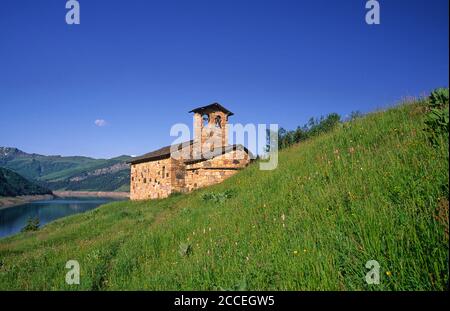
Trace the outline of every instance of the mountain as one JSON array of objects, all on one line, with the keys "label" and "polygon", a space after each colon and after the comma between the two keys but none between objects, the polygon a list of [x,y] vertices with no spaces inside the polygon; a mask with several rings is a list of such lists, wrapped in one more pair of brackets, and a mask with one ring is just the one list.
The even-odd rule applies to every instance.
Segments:
[{"label": "mountain", "polygon": [[68,157],[56,155],[47,156],[38,154],[30,154],[16,148],[6,147],[0,147],[0,167],[8,168],[37,183],[52,190],[93,191],[129,191],[129,166],[125,162],[132,158],[129,156],[122,156],[110,159],[97,159],[79,156],[68,156]]},{"label": "mountain", "polygon": [[31,182],[20,175],[11,170],[0,167],[0,197],[10,197],[26,195],[31,195],[52,194],[51,190],[48,189]]},{"label": "mountain", "polygon": [[[187,194],[173,195],[166,199],[138,202],[126,201],[109,204],[89,212],[58,220],[31,234],[20,234],[0,241],[1,270],[0,277],[0,290],[289,290],[347,290],[448,291],[449,253],[448,235],[449,155],[448,130],[437,145],[431,144],[424,130],[428,113],[424,104],[418,102],[375,113],[341,124],[330,132],[280,151],[277,168],[271,171],[261,171],[257,161],[222,183]],[[61,280],[62,263],[77,257],[85,272],[79,285],[68,285]],[[369,272],[376,273],[372,260],[379,264],[380,284],[368,284],[365,279]]]}]

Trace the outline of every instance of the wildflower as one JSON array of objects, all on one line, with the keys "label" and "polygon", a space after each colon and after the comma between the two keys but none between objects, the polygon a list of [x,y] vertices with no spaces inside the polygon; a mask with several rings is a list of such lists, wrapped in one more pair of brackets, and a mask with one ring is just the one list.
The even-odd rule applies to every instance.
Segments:
[{"label": "wildflower", "polygon": [[295,254],[293,255],[297,255],[298,253],[298,251],[296,249],[293,253]]},{"label": "wildflower", "polygon": [[386,274],[389,278],[390,277],[392,276],[392,273],[389,271],[387,271]]},{"label": "wildflower", "polygon": [[303,250],[305,254],[307,251],[306,249]]},{"label": "wildflower", "polygon": [[283,213],[281,216],[282,221],[285,221],[285,215]]}]

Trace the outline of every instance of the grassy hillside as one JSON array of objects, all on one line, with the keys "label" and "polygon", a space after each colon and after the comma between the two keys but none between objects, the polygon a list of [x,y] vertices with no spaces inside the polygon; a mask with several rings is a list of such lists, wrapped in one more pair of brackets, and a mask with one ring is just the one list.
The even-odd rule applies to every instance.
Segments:
[{"label": "grassy hillside", "polygon": [[10,197],[26,195],[50,194],[52,193],[50,190],[35,184],[29,181],[20,175],[8,169],[2,168],[0,166],[0,197]]},{"label": "grassy hillside", "polygon": [[73,156],[75,157],[51,156],[47,156],[36,154],[29,154],[14,148],[10,148],[0,147],[0,167],[8,168],[17,172],[25,177],[53,190],[94,191],[129,191],[129,167],[124,163],[132,157],[127,156],[123,156],[110,159],[95,159],[87,157]]},{"label": "grassy hillside", "polygon": [[[267,290],[448,290],[448,181],[449,157],[448,140],[443,140],[435,148],[429,144],[424,133],[424,108],[420,102],[372,114],[343,125],[335,130],[280,152],[278,169],[271,171],[260,171],[257,163],[219,185],[157,201],[112,203],[89,212],[56,221],[37,232],[20,234],[0,241],[0,289],[28,289],[111,290],[115,289],[194,290],[234,289]],[[79,260],[81,268],[81,284],[76,286],[65,285],[65,262],[71,259]],[[365,280],[367,260],[377,260],[381,266],[381,285],[367,285]]]}]

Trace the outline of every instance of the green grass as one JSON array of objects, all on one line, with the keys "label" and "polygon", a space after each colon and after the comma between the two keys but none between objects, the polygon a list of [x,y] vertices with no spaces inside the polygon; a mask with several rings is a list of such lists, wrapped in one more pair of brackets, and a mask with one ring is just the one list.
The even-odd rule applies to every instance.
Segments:
[{"label": "green grass", "polygon": [[[41,290],[45,289],[92,290],[138,289],[153,290],[208,290],[242,288],[250,290],[448,290],[448,217],[441,221],[436,215],[448,213],[448,180],[449,156],[448,141],[443,140],[437,149],[429,146],[423,132],[424,113],[420,103],[402,105],[384,112],[378,112],[344,125],[334,131],[280,152],[278,169],[271,171],[260,171],[256,163],[221,184],[184,195],[176,195],[162,200],[139,202],[119,202],[106,205],[92,211],[55,221],[37,232],[20,234],[0,241],[0,289]],[[81,267],[81,285],[65,285],[65,263],[72,259],[78,260]],[[373,259],[381,264],[381,285],[369,285],[365,283],[366,262]]]}]

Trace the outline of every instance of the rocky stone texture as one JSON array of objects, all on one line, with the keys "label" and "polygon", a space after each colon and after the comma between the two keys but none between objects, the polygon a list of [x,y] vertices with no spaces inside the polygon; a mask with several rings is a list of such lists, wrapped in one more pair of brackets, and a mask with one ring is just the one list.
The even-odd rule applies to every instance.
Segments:
[{"label": "rocky stone texture", "polygon": [[219,183],[230,177],[248,165],[250,161],[249,155],[243,150],[234,150],[222,155],[215,157],[212,159],[192,164],[186,165],[186,170],[185,189],[188,191]]},{"label": "rocky stone texture", "polygon": [[129,168],[129,164],[128,164],[124,162],[120,163],[117,163],[111,166],[99,169],[93,170],[95,171],[84,172],[83,174],[79,175],[69,178],[69,181],[73,182],[77,182],[85,180],[90,177],[93,176],[97,176],[116,173],[116,172],[127,169]]},{"label": "rocky stone texture", "polygon": [[152,161],[131,165],[130,186],[130,199],[135,200],[154,199],[166,197],[172,192],[171,174],[172,162],[171,158],[160,160]]}]

